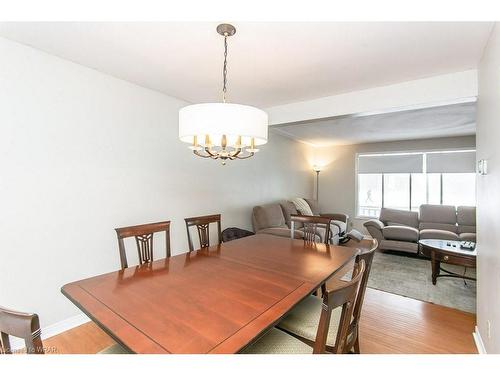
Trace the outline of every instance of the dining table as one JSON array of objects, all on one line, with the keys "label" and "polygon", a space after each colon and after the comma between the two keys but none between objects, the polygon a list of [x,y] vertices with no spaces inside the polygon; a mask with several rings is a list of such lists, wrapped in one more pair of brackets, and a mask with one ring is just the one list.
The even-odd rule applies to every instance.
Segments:
[{"label": "dining table", "polygon": [[264,334],[267,330],[276,325],[291,309],[352,261],[359,252],[357,248],[317,243],[309,244],[300,239],[294,239],[265,234],[251,236],[108,273],[67,284],[61,288],[62,293],[93,321],[119,344],[132,353],[198,354],[205,353],[237,353]]}]

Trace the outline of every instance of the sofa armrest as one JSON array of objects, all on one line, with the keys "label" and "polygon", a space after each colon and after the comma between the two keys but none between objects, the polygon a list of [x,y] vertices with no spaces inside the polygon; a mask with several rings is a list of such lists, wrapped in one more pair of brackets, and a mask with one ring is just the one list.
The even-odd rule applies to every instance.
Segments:
[{"label": "sofa armrest", "polygon": [[370,235],[374,238],[380,243],[384,238],[383,233],[382,231],[385,226],[383,222],[377,219],[372,219],[367,221],[363,224],[368,231]]},{"label": "sofa armrest", "polygon": [[347,223],[349,219],[349,217],[347,214],[335,213],[327,213],[323,214],[323,213],[319,215],[323,217],[327,217],[333,220],[337,220],[342,222]]},{"label": "sofa armrest", "polygon": [[381,221],[377,219],[370,219],[363,224],[367,229],[370,227],[376,228],[377,229],[381,231],[385,226],[385,224]]}]

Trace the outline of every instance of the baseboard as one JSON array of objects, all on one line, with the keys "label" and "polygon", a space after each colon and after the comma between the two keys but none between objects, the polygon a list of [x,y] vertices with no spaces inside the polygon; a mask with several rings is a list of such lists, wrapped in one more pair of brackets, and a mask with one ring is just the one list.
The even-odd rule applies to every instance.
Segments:
[{"label": "baseboard", "polygon": [[[69,318],[46,327],[42,327],[41,332],[42,330],[42,340],[44,340],[86,323],[91,320],[84,314],[80,314]],[[24,340],[12,337],[10,340],[12,350],[19,350],[25,347]]]},{"label": "baseboard", "polygon": [[487,354],[486,350],[479,331],[477,325],[475,328],[475,331],[472,333],[474,340],[476,346],[479,354]]}]

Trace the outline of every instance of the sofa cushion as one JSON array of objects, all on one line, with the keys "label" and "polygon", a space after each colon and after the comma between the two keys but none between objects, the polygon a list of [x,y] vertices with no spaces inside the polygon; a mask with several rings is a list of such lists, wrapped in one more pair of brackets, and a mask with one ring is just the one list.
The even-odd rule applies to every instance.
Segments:
[{"label": "sofa cushion", "polygon": [[420,231],[421,230],[433,230],[433,229],[437,230],[448,231],[454,233],[456,233],[458,229],[456,225],[440,223],[425,222],[421,222],[419,226]]},{"label": "sofa cushion", "polygon": [[293,204],[294,204],[301,215],[304,215],[313,216],[313,213],[310,207],[306,201],[302,198],[294,198],[295,199],[292,199]]},{"label": "sofa cushion", "polygon": [[287,228],[285,220],[281,206],[278,204],[268,204],[254,207],[253,212],[255,231],[267,228],[274,228],[278,227]]},{"label": "sofa cushion", "polygon": [[469,241],[476,242],[476,233],[460,233],[459,235],[460,241]]},{"label": "sofa cushion", "polygon": [[[291,215],[298,215],[299,213],[296,208],[294,204],[290,201],[284,201],[280,202],[280,206],[281,206],[287,227],[291,228]],[[298,229],[304,226],[301,222],[295,222],[295,228]]]},{"label": "sofa cushion", "polygon": [[430,229],[434,229],[453,232],[455,233],[457,232],[456,221],[457,219],[455,206],[439,205],[420,205],[420,222],[419,229],[424,230]]},{"label": "sofa cushion", "polygon": [[[258,231],[257,234],[267,234],[290,238],[291,236],[291,230],[288,228],[278,227],[274,227],[276,228],[266,228]],[[303,238],[303,234],[304,233],[299,230],[295,230],[294,233],[294,237],[297,239]]]},{"label": "sofa cushion", "polygon": [[458,224],[457,229],[458,233],[476,233],[476,208],[469,206],[457,206],[457,222]]},{"label": "sofa cushion", "polygon": [[382,229],[382,231],[385,239],[390,240],[397,240],[402,241],[417,242],[419,237],[419,231],[415,228],[410,227],[406,226],[387,226]]},{"label": "sofa cushion", "polygon": [[320,208],[319,204],[317,200],[304,198],[305,202],[306,201],[310,208],[314,216],[315,215],[320,215]]},{"label": "sofa cushion", "polygon": [[458,241],[459,237],[456,233],[449,231],[437,229],[424,229],[420,231],[420,239],[433,239],[450,240],[454,240]]},{"label": "sofa cushion", "polygon": [[379,219],[386,225],[400,225],[407,226],[415,228],[418,228],[418,213],[411,211],[392,209],[386,208],[382,208],[381,210]]}]

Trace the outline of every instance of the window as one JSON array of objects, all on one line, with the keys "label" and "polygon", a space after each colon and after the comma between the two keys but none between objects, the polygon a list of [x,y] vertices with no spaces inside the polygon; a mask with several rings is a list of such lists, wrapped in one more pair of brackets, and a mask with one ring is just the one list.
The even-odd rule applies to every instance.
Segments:
[{"label": "window", "polygon": [[476,198],[475,183],[475,150],[465,150],[463,151],[454,151],[382,154],[359,154],[357,158],[357,215],[364,217],[379,217],[381,207],[418,211],[421,204],[467,205],[474,206]]},{"label": "window", "polygon": [[367,216],[378,217],[380,213],[380,209],[382,206],[382,174],[360,174],[358,180],[358,216]]},{"label": "window", "polygon": [[475,173],[442,173],[442,204],[447,205],[452,205],[475,206],[475,198],[476,194],[475,187]]},{"label": "window", "polygon": [[384,207],[405,210],[409,210],[410,196],[410,177],[409,179],[410,174],[399,173],[397,174],[384,174]]}]

